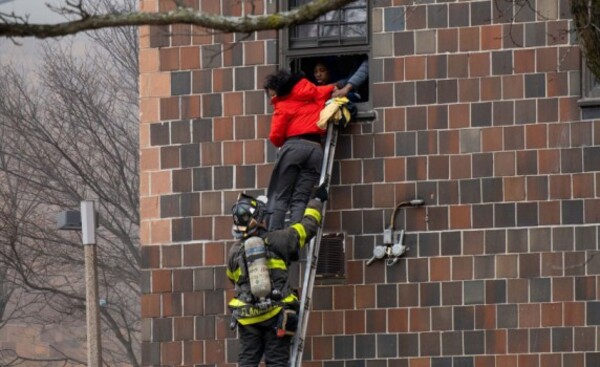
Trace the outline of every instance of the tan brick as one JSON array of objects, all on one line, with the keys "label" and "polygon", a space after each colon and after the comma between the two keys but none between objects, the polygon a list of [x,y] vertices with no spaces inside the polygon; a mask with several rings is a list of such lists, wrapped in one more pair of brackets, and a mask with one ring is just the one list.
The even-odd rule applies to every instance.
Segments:
[{"label": "tan brick", "polygon": [[170,77],[170,73],[153,73],[149,74],[144,74],[140,75],[140,95],[146,97],[163,97],[170,96],[171,90]]},{"label": "tan brick", "polygon": [[150,222],[150,243],[155,244],[167,243],[171,242],[171,220],[166,219],[162,220],[158,220]]},{"label": "tan brick", "polygon": [[150,243],[150,221],[142,220],[140,224],[140,244],[143,245],[149,245]]},{"label": "tan brick", "polygon": [[152,172],[150,178],[150,191],[151,195],[156,195],[167,194],[172,192],[171,179],[171,171],[160,171],[158,172]]},{"label": "tan brick", "polygon": [[140,150],[140,169],[143,171],[154,170],[159,169],[160,161],[160,148],[146,148]]},{"label": "tan brick", "polygon": [[159,196],[152,196],[150,197],[142,197],[140,200],[140,216],[145,219],[149,219],[160,218],[160,213]]},{"label": "tan brick", "polygon": [[158,72],[159,70],[159,54],[158,49],[154,48],[146,48],[140,49],[139,58],[139,70],[140,74]]},{"label": "tan brick", "polygon": [[159,114],[160,98],[140,98],[140,121],[143,125],[143,123],[157,122],[160,120]]}]

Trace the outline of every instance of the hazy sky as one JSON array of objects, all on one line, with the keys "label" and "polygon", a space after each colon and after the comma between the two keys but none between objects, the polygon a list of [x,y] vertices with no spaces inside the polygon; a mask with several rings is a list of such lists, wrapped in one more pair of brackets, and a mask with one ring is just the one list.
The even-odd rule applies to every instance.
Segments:
[{"label": "hazy sky", "polygon": [[[51,11],[45,4],[64,4],[64,0],[0,0],[0,12],[5,13],[14,13],[20,16],[29,16],[29,21],[37,23],[53,23],[65,20],[62,16]],[[16,45],[11,40],[0,38],[0,62],[10,62],[25,66],[31,65],[35,61],[39,47],[42,41],[30,37],[28,38],[20,38],[14,40],[20,45]]]}]

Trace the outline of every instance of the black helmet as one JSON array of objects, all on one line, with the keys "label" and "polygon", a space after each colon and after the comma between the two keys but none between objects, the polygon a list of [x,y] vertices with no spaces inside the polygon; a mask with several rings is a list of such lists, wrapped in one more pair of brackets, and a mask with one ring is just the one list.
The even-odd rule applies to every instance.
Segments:
[{"label": "black helmet", "polygon": [[266,206],[264,202],[244,193],[240,193],[237,202],[232,206],[233,226],[232,231],[235,237],[245,237],[254,233],[263,220],[266,213]]}]

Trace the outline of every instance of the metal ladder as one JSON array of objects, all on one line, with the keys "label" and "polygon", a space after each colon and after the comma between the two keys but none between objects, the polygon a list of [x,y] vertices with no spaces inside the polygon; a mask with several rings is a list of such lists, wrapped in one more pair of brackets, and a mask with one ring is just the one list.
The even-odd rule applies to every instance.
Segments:
[{"label": "metal ladder", "polygon": [[[303,282],[298,322],[298,327],[292,345],[290,364],[291,367],[298,367],[301,365],[305,339],[310,310],[310,303],[312,295],[317,266],[320,244],[323,234],[322,225],[308,245],[307,252],[306,265]],[[329,186],[335,153],[336,145],[340,127],[338,124],[329,122],[328,127],[327,134],[325,142],[324,157],[319,181],[319,185],[327,180]],[[325,217],[325,204],[321,213],[323,224]]]}]

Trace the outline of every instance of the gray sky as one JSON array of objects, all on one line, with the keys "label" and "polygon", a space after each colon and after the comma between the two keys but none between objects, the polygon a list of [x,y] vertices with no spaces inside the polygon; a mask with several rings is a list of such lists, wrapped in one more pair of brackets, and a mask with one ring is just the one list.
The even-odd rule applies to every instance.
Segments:
[{"label": "gray sky", "polygon": [[59,21],[63,18],[62,17],[48,9],[46,5],[47,3],[54,4],[60,4],[59,0],[0,0],[0,12],[7,13],[14,13],[20,16],[24,16],[28,15],[31,22],[51,23]]},{"label": "gray sky", "polygon": [[[51,11],[46,5],[48,3],[56,5],[61,4],[65,1],[55,0],[0,0],[0,12],[5,13],[13,13],[19,16],[28,16],[30,22],[41,23],[55,23],[65,20],[62,16]],[[8,39],[0,38],[0,63],[15,63],[26,67],[35,64],[38,50],[42,41],[29,37],[31,38],[20,38],[15,40],[19,45]]]}]

